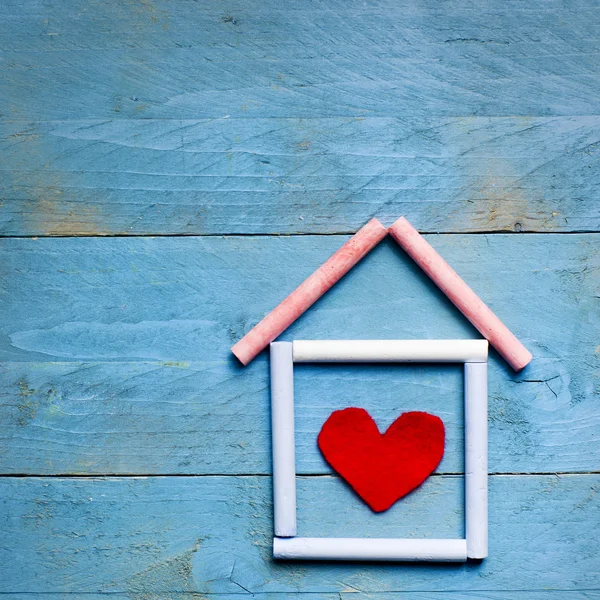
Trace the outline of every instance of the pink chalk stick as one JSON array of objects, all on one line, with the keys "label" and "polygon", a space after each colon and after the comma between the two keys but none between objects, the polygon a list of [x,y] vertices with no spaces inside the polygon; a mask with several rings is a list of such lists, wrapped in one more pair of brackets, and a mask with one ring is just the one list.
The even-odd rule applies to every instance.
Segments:
[{"label": "pink chalk stick", "polygon": [[321,266],[238,342],[231,349],[234,355],[245,365],[252,361],[262,350],[288,327],[340,279],[387,235],[387,229],[376,219],[372,219],[363,227]]},{"label": "pink chalk stick", "polygon": [[389,233],[477,329],[504,358],[515,371],[519,371],[531,361],[532,355],[514,335],[446,262],[404,217],[400,217],[389,229]]}]

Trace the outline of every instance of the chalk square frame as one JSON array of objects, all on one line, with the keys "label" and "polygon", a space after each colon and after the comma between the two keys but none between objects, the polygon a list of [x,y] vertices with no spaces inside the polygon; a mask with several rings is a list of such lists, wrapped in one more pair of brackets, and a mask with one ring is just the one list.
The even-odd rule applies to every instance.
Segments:
[{"label": "chalk square frame", "polygon": [[[488,340],[297,340],[292,342],[275,342],[270,344],[271,399],[274,523],[273,556],[277,559],[325,560],[349,561],[354,560],[464,562],[468,559],[484,559],[488,554],[487,406],[488,402],[487,368]],[[375,362],[398,363],[463,363],[465,380],[465,539],[338,538],[310,538],[296,537],[296,489],[293,380],[294,363],[323,363],[360,363]]]}]

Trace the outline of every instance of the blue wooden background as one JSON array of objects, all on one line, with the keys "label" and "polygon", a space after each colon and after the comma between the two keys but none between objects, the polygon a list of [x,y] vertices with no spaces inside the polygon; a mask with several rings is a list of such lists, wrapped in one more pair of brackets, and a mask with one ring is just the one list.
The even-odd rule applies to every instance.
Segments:
[{"label": "blue wooden background", "polygon": [[[304,0],[295,3],[270,0],[1,0],[0,15],[0,592],[2,600],[150,599],[443,600],[600,599],[600,275],[600,3],[593,0]],[[490,559],[463,566],[281,563],[272,562],[268,366],[264,353],[245,369],[235,362],[228,348],[373,215],[388,224],[404,213],[533,351],[533,363],[517,375],[492,351],[490,366]],[[299,367],[296,377],[299,531],[303,535],[457,537],[463,534],[462,374],[458,366]],[[367,407],[384,429],[403,411],[423,408],[444,418],[449,438],[440,469],[421,488],[384,514],[372,514],[333,476],[315,448],[315,436],[330,410],[356,404]],[[390,239],[385,241],[282,337],[473,338],[475,331]]]}]

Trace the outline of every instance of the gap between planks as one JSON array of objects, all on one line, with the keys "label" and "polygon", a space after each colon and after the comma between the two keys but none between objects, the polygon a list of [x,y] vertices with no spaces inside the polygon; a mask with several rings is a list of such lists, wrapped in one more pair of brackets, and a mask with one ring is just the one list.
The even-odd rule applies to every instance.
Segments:
[{"label": "gap between planks", "polygon": [[404,589],[372,592],[365,592],[355,588],[351,590],[339,592],[305,591],[269,592],[225,592],[161,591],[149,593],[144,591],[126,592],[89,591],[75,592],[66,591],[54,592],[6,592],[0,591],[0,598],[16,596],[27,598],[29,596],[40,598],[61,598],[69,596],[114,597],[118,598],[147,600],[149,598],[171,600],[182,598],[189,598],[193,600],[213,597],[217,600],[220,598],[227,599],[234,597],[249,598],[266,598],[272,596],[278,599],[283,598],[282,594],[289,598],[311,596],[316,598],[329,597],[342,600],[353,597],[359,597],[372,599],[386,597],[397,598],[399,593],[403,596],[414,593],[417,597],[427,594],[450,596],[466,598],[475,594],[491,593],[492,600],[500,594],[510,593],[523,594],[521,593],[536,594],[544,593],[549,597],[556,597],[557,593],[574,593],[600,592],[600,588],[560,588],[554,587],[550,589],[545,588],[501,589],[471,589],[465,592],[454,590],[446,591],[437,589],[429,590],[408,590]]},{"label": "gap between planks", "polygon": [[[0,239],[31,239],[84,238],[175,238],[179,237],[200,238],[225,237],[229,238],[242,237],[289,237],[312,236],[330,236],[353,235],[357,232],[349,229],[348,231],[325,232],[272,232],[250,233],[209,233],[205,234],[191,233],[157,233],[147,232],[134,234],[128,233],[82,233],[31,235],[6,235],[0,234]],[[510,229],[484,231],[440,231],[419,230],[419,234],[444,236],[455,235],[551,235],[592,235],[599,234],[600,231],[579,230],[563,231],[515,231]]]},{"label": "gap between planks", "polygon": [[[224,473],[202,474],[164,473],[94,473],[90,474],[72,473],[45,474],[15,473],[0,473],[0,478],[28,478],[57,479],[61,478],[82,479],[113,478],[117,479],[136,478],[200,478],[233,477],[241,478],[272,477],[272,473]],[[489,472],[487,476],[494,477],[535,476],[575,476],[600,475],[600,471],[564,471],[560,472]],[[296,473],[296,477],[311,478],[339,478],[333,474],[322,474]],[[464,476],[464,472],[451,472],[447,473],[435,473],[429,476],[433,478],[444,477],[453,477]]]}]

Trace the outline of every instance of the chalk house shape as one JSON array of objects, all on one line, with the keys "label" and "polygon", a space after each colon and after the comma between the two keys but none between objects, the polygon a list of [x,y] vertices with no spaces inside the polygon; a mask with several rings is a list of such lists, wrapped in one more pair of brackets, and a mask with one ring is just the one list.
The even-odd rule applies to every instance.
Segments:
[{"label": "chalk house shape", "polygon": [[[528,350],[405,218],[401,217],[387,230],[376,218],[370,221],[230,349],[243,365],[247,365],[270,344],[274,505],[274,557],[284,559],[416,561],[445,561],[458,562],[486,557],[488,552],[487,495],[487,358],[489,342],[516,372],[525,367],[533,358]],[[465,387],[465,539],[297,538],[294,429],[293,365],[300,362],[455,362],[464,364]],[[293,342],[273,342],[284,331],[378,244],[389,233],[483,336],[486,340],[297,340]]]}]

